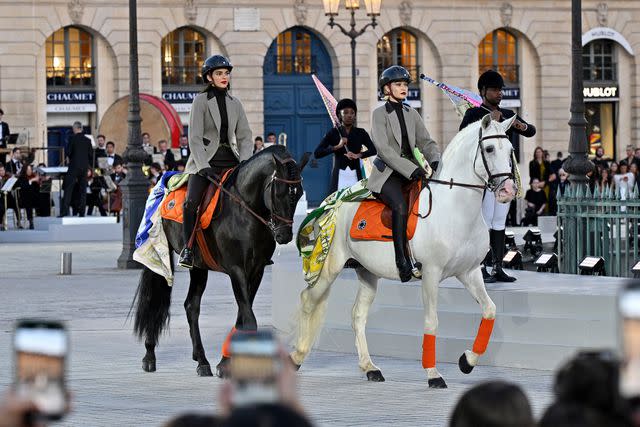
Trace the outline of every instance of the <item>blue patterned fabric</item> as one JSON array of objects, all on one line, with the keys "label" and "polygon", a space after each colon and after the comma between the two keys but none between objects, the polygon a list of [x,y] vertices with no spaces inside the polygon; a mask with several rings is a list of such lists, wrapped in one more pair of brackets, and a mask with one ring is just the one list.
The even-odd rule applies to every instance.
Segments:
[{"label": "blue patterned fabric", "polygon": [[149,230],[153,225],[151,218],[160,205],[161,202],[164,197],[168,180],[174,175],[182,173],[175,171],[166,171],[153,188],[146,202],[144,214],[136,235],[136,248],[138,248],[149,238]]}]

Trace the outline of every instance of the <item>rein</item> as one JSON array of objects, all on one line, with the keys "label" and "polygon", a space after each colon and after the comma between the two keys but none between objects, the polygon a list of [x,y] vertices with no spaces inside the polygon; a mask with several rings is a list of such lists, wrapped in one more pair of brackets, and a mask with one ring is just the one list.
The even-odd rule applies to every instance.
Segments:
[{"label": "rein", "polygon": [[[223,186],[219,179],[207,175],[207,179],[215,185],[232,200],[237,203],[251,214],[260,222],[269,228],[271,232],[275,234],[276,231],[283,226],[292,226],[293,220],[281,216],[272,211],[270,211],[271,216],[268,222],[261,215],[257,213],[241,198],[232,193]],[[294,180],[284,179],[277,176],[274,170],[270,182],[266,185],[270,185],[274,182],[281,182],[290,185],[295,185],[301,183],[303,179]],[[294,158],[289,158],[282,161],[283,164],[294,161]],[[276,226],[274,219],[275,218],[284,224]],[[273,187],[272,185],[271,197],[271,204],[273,209]]]}]

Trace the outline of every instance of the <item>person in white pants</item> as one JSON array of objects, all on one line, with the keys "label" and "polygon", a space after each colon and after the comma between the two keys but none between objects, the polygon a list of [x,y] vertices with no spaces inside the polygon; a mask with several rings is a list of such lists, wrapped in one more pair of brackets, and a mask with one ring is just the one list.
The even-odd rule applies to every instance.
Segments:
[{"label": "person in white pants", "polygon": [[[509,204],[496,203],[494,193],[486,192],[484,196],[482,209],[483,217],[489,228],[491,250],[487,257],[492,259],[485,262],[485,266],[490,263],[494,265],[490,275],[484,266],[482,270],[485,283],[490,283],[498,281],[505,282],[513,282],[517,278],[507,275],[503,270],[502,263],[505,247],[505,233],[506,219],[509,209]],[[484,103],[480,106],[468,109],[460,125],[460,130],[472,123],[482,119],[487,114],[491,114],[492,120],[501,121],[511,118],[515,115],[514,111],[498,107],[502,98],[502,90],[504,83],[502,76],[494,70],[488,70],[481,75],[478,81],[478,89]],[[518,115],[511,128],[506,132],[510,139],[513,131],[526,137],[533,137],[537,131],[534,126],[526,122]]]}]

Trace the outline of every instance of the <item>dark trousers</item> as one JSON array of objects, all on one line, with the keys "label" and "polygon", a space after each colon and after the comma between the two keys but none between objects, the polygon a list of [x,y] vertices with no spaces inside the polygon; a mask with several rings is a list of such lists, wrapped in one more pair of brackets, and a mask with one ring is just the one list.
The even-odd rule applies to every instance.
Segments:
[{"label": "dark trousers", "polygon": [[403,263],[409,260],[406,253],[407,241],[406,234],[408,214],[408,208],[402,191],[404,186],[411,182],[395,171],[387,180],[384,184],[380,193],[375,193],[376,197],[392,210],[392,234],[393,238],[396,263]]},{"label": "dark trousers", "polygon": [[86,206],[87,173],[86,169],[74,168],[76,169],[70,169],[65,176],[63,183],[64,196],[60,214],[64,216],[68,215],[74,188],[77,182],[78,187],[79,201],[78,209],[79,216],[85,216]]},{"label": "dark trousers", "polygon": [[99,211],[101,216],[105,216],[108,214],[104,208],[100,195],[100,191],[92,192],[86,195],[87,215],[93,215],[93,211],[94,207],[97,207]]},{"label": "dark trousers", "polygon": [[197,213],[197,209],[205,194],[208,187],[211,183],[207,178],[197,174],[193,174],[189,176],[187,189],[187,193],[183,207],[183,230],[184,244],[187,245],[196,225]]}]

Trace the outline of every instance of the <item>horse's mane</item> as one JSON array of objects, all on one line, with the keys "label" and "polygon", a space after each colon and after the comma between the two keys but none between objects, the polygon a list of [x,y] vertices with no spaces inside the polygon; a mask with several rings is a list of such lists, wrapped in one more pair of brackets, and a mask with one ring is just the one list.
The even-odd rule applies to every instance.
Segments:
[{"label": "horse's mane", "polygon": [[[247,160],[238,165],[230,174],[225,182],[225,187],[231,186],[236,182],[237,176],[241,171],[254,165],[255,164],[265,161],[269,157],[276,156],[283,160],[288,159],[293,157],[284,145],[273,145],[266,148],[255,154]],[[295,180],[300,178],[300,171],[295,162],[288,162],[284,164],[287,169],[287,176],[285,179]]]}]

